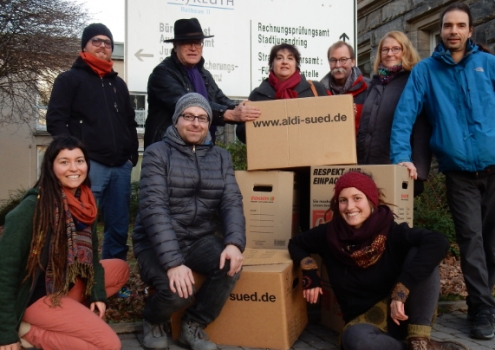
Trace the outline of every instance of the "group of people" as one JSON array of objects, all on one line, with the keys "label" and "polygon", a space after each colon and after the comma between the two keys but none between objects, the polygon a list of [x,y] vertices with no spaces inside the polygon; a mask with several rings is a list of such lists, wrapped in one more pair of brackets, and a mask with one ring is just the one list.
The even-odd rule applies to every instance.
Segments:
[{"label": "group of people", "polygon": [[[54,138],[46,150],[38,180],[8,217],[0,241],[0,350],[39,349],[121,349],[120,340],[103,320],[109,295],[124,293],[129,271],[126,261],[130,178],[131,168],[137,163],[138,139],[127,87],[112,69],[113,36],[104,24],[92,24],[83,31],[80,54],[70,70],[57,77],[47,111],[47,128]],[[379,43],[372,78],[366,79],[355,65],[355,51],[345,42],[334,43],[327,52],[331,71],[319,82],[309,81],[300,72],[300,54],[296,47],[286,44],[274,46],[269,54],[270,75],[248,97],[252,101],[348,94],[354,95],[359,164],[403,164],[415,180],[426,180],[433,152],[446,176],[449,204],[453,214],[467,289],[468,317],[472,320],[471,337],[486,340],[494,337],[495,302],[491,293],[495,282],[495,198],[495,152],[489,145],[495,138],[495,124],[488,116],[495,106],[495,56],[482,51],[470,38],[474,29],[468,5],[457,3],[448,6],[440,16],[442,40],[431,57],[422,61],[407,36],[398,31],[388,32]],[[179,341],[194,350],[217,350],[203,329],[218,316],[241,273],[246,237],[241,195],[228,152],[214,145],[215,128],[226,123],[237,123],[237,134],[245,143],[245,125],[262,115],[259,109],[244,102],[236,104],[225,96],[203,65],[202,49],[205,36],[197,19],[182,19],[175,22],[172,54],[155,68],[148,82],[149,113],[145,129],[145,148],[141,174],[139,208],[132,239],[141,279],[156,290],[146,301],[141,342],[145,349],[168,349],[167,327],[171,314],[195,301],[184,314]],[[333,220],[293,237],[289,244],[290,255],[303,274],[303,298],[314,304],[322,292],[318,266],[311,254],[319,254],[326,267],[346,323],[341,339],[343,349],[467,349],[464,345],[451,341],[437,342],[429,339],[440,287],[438,266],[450,246],[441,233],[394,223],[394,216],[371,176],[351,171],[338,179],[330,206]],[[100,261],[95,221],[100,208],[105,222],[102,257]],[[206,275],[206,280],[197,291],[192,271]]]}]

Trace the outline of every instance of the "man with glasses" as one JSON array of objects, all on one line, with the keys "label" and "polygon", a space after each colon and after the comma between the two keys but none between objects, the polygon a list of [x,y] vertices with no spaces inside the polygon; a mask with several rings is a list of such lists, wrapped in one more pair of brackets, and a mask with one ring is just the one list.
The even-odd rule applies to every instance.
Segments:
[{"label": "man with glasses", "polygon": [[470,332],[472,338],[486,340],[493,339],[495,335],[495,300],[492,294],[495,283],[495,146],[495,56],[485,52],[471,39],[474,30],[473,19],[469,6],[464,3],[455,3],[448,6],[440,16],[440,34],[441,40],[430,57],[419,62],[412,71],[395,111],[390,143],[392,163],[400,163],[408,168],[412,177],[417,177],[417,172],[411,158],[410,135],[417,116],[424,110],[434,130],[429,143],[438,162],[439,170],[445,174],[447,197],[454,224],[461,257],[461,266],[468,294],[466,301],[468,308],[468,319],[472,321]]},{"label": "man with glasses", "polygon": [[[169,321],[171,315],[191,303],[194,297],[196,303],[187,309],[182,320],[182,329],[179,341],[194,350],[213,350],[218,348],[207,337],[204,328],[218,317],[240,274],[243,259],[242,255],[245,245],[245,223],[241,194],[235,178],[230,152],[212,144],[209,129],[213,114],[209,102],[200,94],[188,93],[178,100],[172,119],[163,139],[149,146],[144,154],[141,176],[139,211],[132,236],[134,252],[139,264],[140,274],[143,281],[157,290],[148,298],[143,313],[143,337],[139,339],[145,349],[167,349],[168,343],[164,327]],[[191,271],[205,275],[206,279],[199,291]]]},{"label": "man with glasses", "polygon": [[329,47],[327,54],[330,66],[330,72],[320,82],[330,91],[332,95],[348,94],[352,94],[355,108],[355,129],[357,134],[363,105],[366,97],[366,90],[370,79],[364,78],[359,68],[355,66],[355,56],[354,49],[348,44],[343,41],[338,41]]},{"label": "man with glasses", "polygon": [[[55,81],[47,111],[47,130],[53,136],[64,134],[70,134],[80,139],[85,145],[88,151],[90,160],[90,178],[93,192],[103,213],[104,225],[104,239],[102,253],[102,259],[116,258],[126,260],[128,248],[127,242],[129,223],[130,179],[132,167],[136,165],[138,158],[138,142],[134,110],[131,105],[128,89],[125,83],[112,68],[113,64],[111,58],[114,45],[112,33],[106,26],[100,23],[93,23],[84,29],[81,42],[81,52],[70,70],[60,74]],[[127,296],[130,292],[124,289],[121,296]]]},{"label": "man with glasses", "polygon": [[227,97],[217,85],[209,71],[204,68],[203,47],[203,40],[214,36],[205,36],[199,22],[196,18],[176,20],[174,27],[174,38],[164,41],[173,44],[171,55],[161,62],[153,71],[148,80],[148,115],[145,126],[144,147],[161,140],[167,127],[172,124],[172,115],[175,109],[175,104],[180,97],[189,92],[197,92],[209,101],[213,113],[210,130],[214,143],[216,127],[229,123],[242,122],[255,120],[260,114],[259,109],[251,106],[246,106],[244,102],[236,106],[234,102]]}]

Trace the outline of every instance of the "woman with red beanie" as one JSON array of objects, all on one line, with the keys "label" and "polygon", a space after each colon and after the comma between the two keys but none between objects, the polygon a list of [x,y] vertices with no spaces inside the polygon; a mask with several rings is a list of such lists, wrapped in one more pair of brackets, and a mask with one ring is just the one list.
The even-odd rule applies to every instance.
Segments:
[{"label": "woman with red beanie", "polygon": [[330,205],[333,216],[332,220],[292,238],[289,244],[289,250],[295,265],[300,266],[303,272],[303,295],[308,302],[315,303],[322,292],[317,264],[310,254],[319,254],[327,269],[330,282],[342,310],[345,326],[341,337],[343,350],[370,350],[441,349],[448,350],[468,349],[461,344],[449,341],[437,342],[430,339],[431,327],[435,312],[440,289],[438,265],[446,254],[449,247],[448,241],[442,234],[419,228],[411,228],[405,223],[397,224],[391,211],[384,201],[383,195],[370,176],[359,172],[348,172],[339,178],[335,185],[335,192]]}]

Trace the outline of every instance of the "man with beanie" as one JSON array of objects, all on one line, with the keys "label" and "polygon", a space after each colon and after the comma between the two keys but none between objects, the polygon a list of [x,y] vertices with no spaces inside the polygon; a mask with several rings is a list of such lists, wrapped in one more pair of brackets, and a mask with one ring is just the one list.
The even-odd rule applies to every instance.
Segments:
[{"label": "man with beanie", "polygon": [[[156,292],[147,299],[143,314],[143,337],[141,341],[145,349],[166,349],[168,345],[164,327],[172,314],[190,303],[194,297],[196,303],[187,309],[182,320],[182,330],[179,341],[194,350],[212,350],[218,348],[208,338],[203,328],[216,319],[239,277],[243,262],[242,252],[245,247],[245,221],[243,213],[242,196],[236,181],[230,155],[227,151],[212,144],[209,130],[213,113],[209,103],[204,97],[196,93],[188,93],[178,100],[172,119],[172,125],[168,127],[163,140],[150,145],[144,153],[141,176],[139,210],[132,236],[134,252],[139,264],[140,276],[145,283],[155,288]],[[206,275],[206,280],[198,291],[194,287],[193,271]],[[221,232],[217,226],[217,222],[221,222]]]},{"label": "man with beanie", "polygon": [[199,22],[196,18],[180,19],[175,22],[174,29],[174,38],[163,42],[173,43],[173,49],[171,55],[161,62],[153,71],[148,80],[148,115],[145,126],[144,143],[145,148],[151,144],[162,139],[165,131],[172,123],[172,118],[177,100],[186,93],[194,91],[200,94],[208,100],[213,113],[210,128],[213,144],[215,140],[216,126],[221,126],[227,123],[245,122],[255,120],[261,113],[258,108],[245,105],[245,101],[236,106],[234,102],[225,96],[214,80],[212,74],[204,68],[205,61],[202,56],[203,50],[203,40],[214,36],[205,36]]},{"label": "man with beanie", "polygon": [[102,253],[102,259],[116,258],[126,260],[128,248],[127,242],[129,222],[130,180],[131,171],[138,159],[138,142],[134,110],[131,105],[128,89],[124,81],[114,72],[111,57],[114,45],[112,34],[106,26],[100,23],[92,23],[84,29],[81,42],[81,51],[70,70],[62,73],[56,78],[48,106],[47,117],[47,130],[53,136],[69,134],[79,138],[85,145],[89,154],[91,188],[103,214],[104,224],[104,239]]}]

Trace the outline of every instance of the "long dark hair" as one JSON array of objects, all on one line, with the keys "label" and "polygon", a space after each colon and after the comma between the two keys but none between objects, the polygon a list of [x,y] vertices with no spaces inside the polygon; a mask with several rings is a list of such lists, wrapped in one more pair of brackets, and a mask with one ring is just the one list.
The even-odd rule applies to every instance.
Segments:
[{"label": "long dark hair", "polygon": [[[65,232],[66,228],[66,215],[63,209],[62,192],[62,187],[54,172],[54,162],[59,153],[63,150],[67,149],[69,150],[80,149],[82,152],[86,161],[88,174],[90,166],[88,154],[83,144],[76,137],[63,135],[55,137],[47,148],[41,165],[40,176],[34,187],[38,190],[38,199],[35,208],[33,220],[33,231],[31,244],[31,248],[26,268],[27,271],[26,280],[30,277],[34,278],[37,268],[44,268],[41,263],[41,251],[42,251],[49,232],[51,233],[51,241],[53,242],[52,253],[49,257],[53,266],[54,282],[54,286],[55,290],[60,290],[65,283],[61,278],[64,276],[67,262],[67,241]],[[87,176],[82,185],[90,186],[89,176]],[[56,219],[55,210],[56,206],[59,212],[58,219]]]}]

